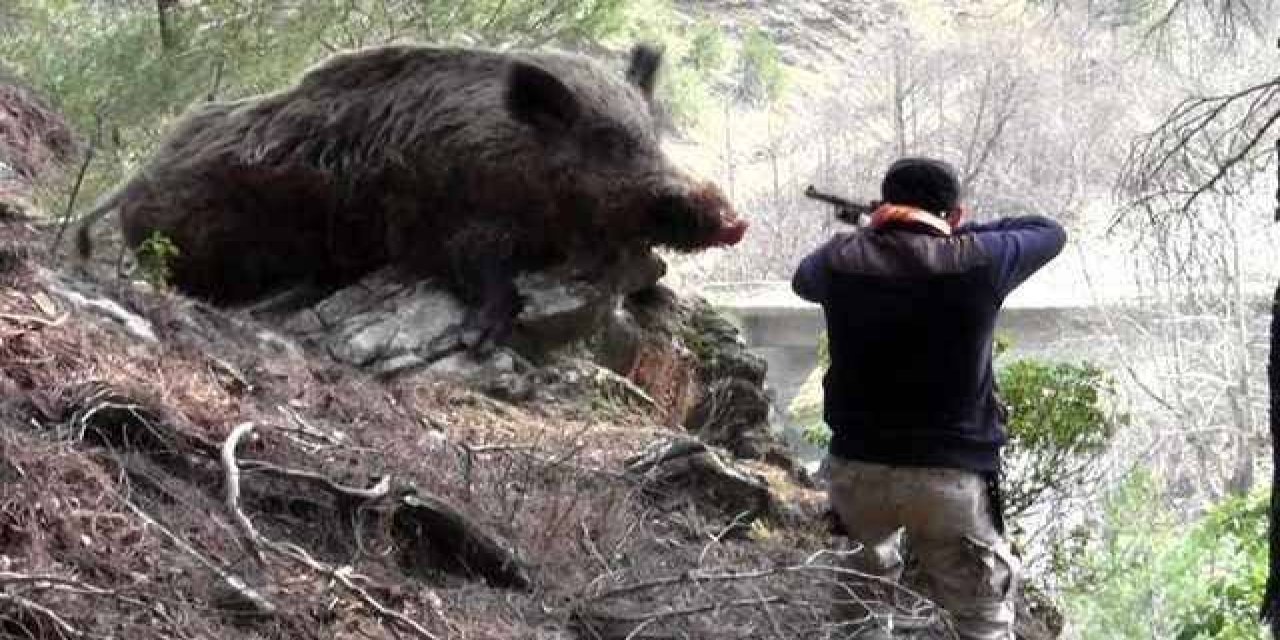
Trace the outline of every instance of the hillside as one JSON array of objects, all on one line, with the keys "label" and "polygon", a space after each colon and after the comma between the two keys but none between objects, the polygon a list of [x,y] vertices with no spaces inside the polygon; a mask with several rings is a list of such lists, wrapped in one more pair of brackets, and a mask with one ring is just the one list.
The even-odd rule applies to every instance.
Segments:
[{"label": "hillside", "polygon": [[[764,370],[742,349],[733,329],[703,306],[667,297],[627,303],[647,337],[625,377],[591,362],[617,341],[594,339],[595,356],[576,347],[522,371],[500,368],[459,378],[455,367],[377,376],[341,361],[333,352],[243,312],[222,311],[110,275],[110,261],[77,270],[44,258],[54,230],[11,217],[0,223],[0,433],[6,494],[0,508],[0,636],[20,638],[126,637],[131,638],[699,638],[821,637],[838,568],[821,512],[825,501],[783,452],[753,430],[766,416],[747,411]],[[905,618],[947,637],[936,609],[909,590],[896,596]],[[690,349],[672,360],[663,349],[683,343]]]},{"label": "hillside", "polygon": [[716,20],[729,33],[738,37],[754,29],[764,31],[779,47],[788,66],[817,74],[855,64],[869,45],[867,34],[886,29],[898,29],[904,12],[901,4],[894,0],[872,3],[843,0],[808,0],[801,2],[780,3],[755,0],[679,0],[675,4],[678,11],[689,17],[706,17]]},{"label": "hillside", "polygon": [[[622,391],[571,377],[569,368],[540,368],[537,391],[524,400],[502,401],[444,377],[425,375],[385,382],[306,347],[240,314],[224,312],[109,278],[78,274],[38,258],[49,235],[29,222],[9,220],[0,225],[0,412],[6,493],[0,509],[0,579],[4,637],[317,637],[623,637],[644,620],[650,631],[681,629],[696,636],[748,637],[761,615],[740,602],[778,602],[774,623],[797,629],[820,623],[822,609],[802,602],[825,592],[812,554],[826,543],[813,519],[818,497],[777,467],[709,451],[683,458],[687,473],[701,473],[691,459],[725,465],[753,490],[737,498],[703,480],[683,489],[669,467],[644,473],[626,460],[657,445],[689,441],[680,428]],[[767,576],[695,586],[688,572],[761,571]],[[788,575],[785,566],[809,567]]]}]

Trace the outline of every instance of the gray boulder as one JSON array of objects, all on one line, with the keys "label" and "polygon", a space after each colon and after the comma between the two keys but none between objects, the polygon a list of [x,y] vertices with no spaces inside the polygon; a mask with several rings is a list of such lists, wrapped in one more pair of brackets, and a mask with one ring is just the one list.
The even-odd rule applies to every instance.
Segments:
[{"label": "gray boulder", "polygon": [[528,360],[540,360],[559,349],[593,336],[619,307],[625,294],[653,285],[665,272],[665,265],[648,251],[608,266],[596,280],[585,279],[580,266],[571,265],[551,271],[522,274],[515,282],[524,304],[516,320],[510,349],[498,349],[496,356],[478,360],[463,351],[457,330],[467,317],[464,306],[435,281],[407,281],[391,269],[382,269],[312,304],[280,313],[273,305],[250,312],[325,350],[336,360],[387,377],[425,370],[466,379],[516,371]]}]

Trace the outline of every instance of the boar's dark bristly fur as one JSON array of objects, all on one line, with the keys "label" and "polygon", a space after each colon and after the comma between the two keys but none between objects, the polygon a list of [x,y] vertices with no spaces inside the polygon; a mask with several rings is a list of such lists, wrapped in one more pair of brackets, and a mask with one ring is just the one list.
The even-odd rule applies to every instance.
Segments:
[{"label": "boar's dark bristly fur", "polygon": [[126,242],[134,248],[158,231],[172,241],[180,252],[172,266],[174,285],[188,293],[222,303],[244,302],[301,282],[336,287],[384,264],[396,264],[412,274],[441,276],[491,324],[507,322],[518,306],[511,280],[517,272],[581,256],[597,262],[625,250],[654,246],[691,250],[737,243],[746,228],[716,187],[677,170],[660,149],[651,100],[662,57],[656,49],[636,46],[626,73],[616,73],[582,56],[557,53],[510,53],[415,46],[390,46],[337,55],[304,74],[295,86],[277,93],[233,102],[201,104],[178,123],[146,166],[89,214],[81,228],[80,247],[88,253],[88,226],[107,212],[118,209]]}]

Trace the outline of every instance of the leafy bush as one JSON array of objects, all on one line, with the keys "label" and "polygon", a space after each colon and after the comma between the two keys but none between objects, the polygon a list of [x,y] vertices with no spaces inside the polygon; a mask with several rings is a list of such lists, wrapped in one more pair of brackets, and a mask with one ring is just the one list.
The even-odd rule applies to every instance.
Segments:
[{"label": "leafy bush", "polygon": [[1005,505],[1007,517],[1014,520],[1030,512],[1048,496],[1074,493],[1095,478],[1099,461],[1119,426],[1127,422],[1127,416],[1114,412],[1109,399],[1114,396],[1113,381],[1101,369],[1089,364],[1054,363],[1037,360],[1018,360],[1001,367],[997,373],[999,393],[1009,411],[1007,422],[1009,441],[1006,458]]},{"label": "leafy bush", "polygon": [[172,261],[182,253],[171,239],[159,232],[154,232],[139,245],[135,252],[139,271],[145,280],[158,289],[168,288],[172,278]]},{"label": "leafy bush", "polygon": [[775,102],[782,94],[785,84],[785,70],[778,47],[764,31],[754,30],[746,35],[738,62],[738,89],[740,97],[743,101],[761,105]]},{"label": "leafy bush", "polygon": [[[1006,514],[1012,521],[1026,515],[1050,496],[1065,496],[1078,491],[1093,478],[1102,455],[1117,429],[1129,419],[1112,408],[1113,382],[1101,369],[1089,364],[1054,363],[1035,360],[1018,360],[1000,367],[997,374],[1000,395],[1010,411],[1006,426],[1010,441],[1006,451],[1007,472],[1004,484]],[[791,419],[800,425],[804,439],[818,446],[827,446],[831,432],[822,420],[822,375],[829,363],[828,343],[824,332],[818,340],[819,366],[806,381],[789,408]],[[997,338],[996,353],[1004,353],[1009,341],[1002,336]]]},{"label": "leafy bush", "polygon": [[829,342],[825,331],[819,335],[817,345],[818,365],[809,375],[788,407],[788,414],[793,423],[799,425],[804,439],[815,446],[824,447],[829,445],[831,433],[823,418],[823,392],[822,379],[830,363]]},{"label": "leafy bush", "polygon": [[1256,605],[1262,595],[1266,577],[1266,535],[1268,495],[1261,493],[1226,500],[1190,524],[1178,522],[1160,498],[1157,481],[1150,474],[1139,472],[1130,476],[1107,500],[1104,526],[1097,526],[1060,569],[1067,582],[1064,601],[1069,619],[1075,622],[1074,636],[1088,639],[1167,638],[1178,640],[1262,640],[1266,635],[1255,621]]}]

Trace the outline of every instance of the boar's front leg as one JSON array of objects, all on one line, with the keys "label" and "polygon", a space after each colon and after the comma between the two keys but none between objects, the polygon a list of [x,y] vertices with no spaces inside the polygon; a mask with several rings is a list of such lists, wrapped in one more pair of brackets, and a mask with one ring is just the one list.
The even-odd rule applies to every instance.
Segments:
[{"label": "boar's front leg", "polygon": [[451,288],[468,308],[462,323],[450,329],[442,338],[454,347],[454,351],[464,348],[477,355],[487,355],[509,337],[523,302],[515,285],[516,268],[514,247],[515,239],[512,231],[498,226],[486,225],[474,225],[455,235],[445,246]]}]

